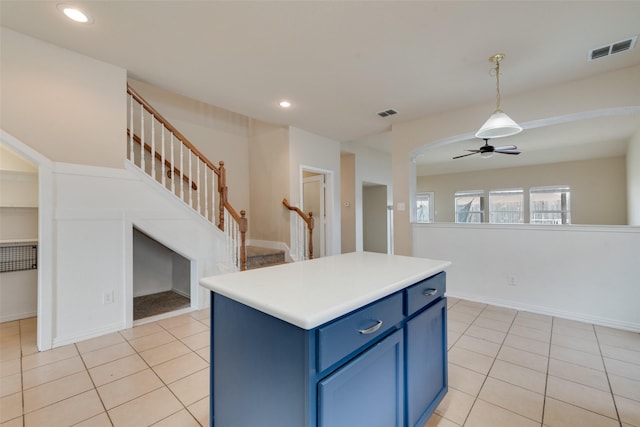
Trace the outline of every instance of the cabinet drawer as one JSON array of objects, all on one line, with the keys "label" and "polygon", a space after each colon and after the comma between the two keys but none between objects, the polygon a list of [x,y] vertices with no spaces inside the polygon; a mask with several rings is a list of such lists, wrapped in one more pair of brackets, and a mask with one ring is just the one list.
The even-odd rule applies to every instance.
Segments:
[{"label": "cabinet drawer", "polygon": [[318,333],[318,359],[317,365],[318,372],[322,371],[359,348],[367,344],[400,322],[403,318],[403,302],[402,291],[360,310],[326,326],[319,328]]},{"label": "cabinet drawer", "polygon": [[405,290],[406,299],[405,312],[407,316],[410,316],[437,299],[444,296],[446,288],[445,283],[445,272],[441,272],[410,287]]}]

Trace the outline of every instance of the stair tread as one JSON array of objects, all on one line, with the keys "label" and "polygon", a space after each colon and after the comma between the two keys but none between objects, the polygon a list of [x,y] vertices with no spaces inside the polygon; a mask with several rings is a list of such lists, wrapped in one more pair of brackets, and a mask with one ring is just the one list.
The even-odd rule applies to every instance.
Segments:
[{"label": "stair tread", "polygon": [[254,246],[247,246],[246,249],[248,257],[255,256],[277,255],[284,254],[284,250]]}]

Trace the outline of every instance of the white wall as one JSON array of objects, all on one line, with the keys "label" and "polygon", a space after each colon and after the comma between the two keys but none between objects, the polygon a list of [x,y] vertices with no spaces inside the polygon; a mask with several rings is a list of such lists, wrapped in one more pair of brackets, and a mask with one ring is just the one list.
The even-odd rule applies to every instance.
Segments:
[{"label": "white wall", "polygon": [[629,225],[640,226],[640,132],[638,132],[632,139],[629,144],[627,152],[627,162],[626,166],[627,174],[627,201],[628,211],[627,215]]},{"label": "white wall", "polygon": [[[551,315],[640,332],[640,312],[637,305],[640,300],[640,264],[637,259],[640,252],[640,228],[619,226],[522,226],[454,224],[413,224],[413,252],[415,256],[453,261],[447,271],[447,294],[451,296]],[[507,285],[509,274],[516,278],[516,286]]]},{"label": "white wall", "polygon": [[174,290],[186,297],[190,297],[189,261],[169,249],[138,230],[134,228],[133,233],[133,296],[135,297]]},{"label": "white wall", "polygon": [[289,165],[290,175],[289,202],[294,206],[301,206],[301,191],[302,169],[325,173],[329,179],[327,185],[330,189],[332,196],[326,203],[325,208],[327,212],[329,227],[331,234],[327,236],[327,255],[336,255],[341,253],[340,206],[340,143],[336,141],[296,128],[291,127],[289,131]]},{"label": "white wall", "polygon": [[123,129],[126,129],[126,71],[121,68],[72,52],[10,30],[3,27],[0,34],[0,85],[2,89],[2,107],[0,111],[0,120],[3,129],[51,160],[110,167],[122,167],[126,147]]},{"label": "white wall", "polygon": [[[145,175],[137,172],[133,166],[124,170],[56,163],[52,178],[56,187],[54,216],[56,269],[54,289],[55,299],[53,345],[58,346],[122,329],[131,325],[133,265],[133,226],[164,245],[190,260],[192,266],[191,283],[192,307],[198,308],[208,306],[207,292],[198,286],[198,280],[202,277],[219,273],[217,263],[222,261],[217,254],[222,254],[223,237],[218,230],[184,205],[176,202],[176,198]],[[104,292],[114,292],[114,304],[103,304],[102,298]]]}]

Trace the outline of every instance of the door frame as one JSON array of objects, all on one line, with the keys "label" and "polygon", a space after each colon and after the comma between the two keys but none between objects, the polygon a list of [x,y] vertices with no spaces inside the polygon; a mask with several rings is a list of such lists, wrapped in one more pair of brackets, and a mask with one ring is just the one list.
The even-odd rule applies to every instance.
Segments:
[{"label": "door frame", "polygon": [[38,257],[37,262],[38,268],[37,299],[37,347],[40,352],[51,349],[53,344],[54,312],[53,300],[54,290],[54,243],[53,220],[53,162],[6,132],[0,129],[0,142],[8,146],[38,166]]},{"label": "door frame", "polygon": [[333,232],[335,225],[335,217],[334,212],[335,208],[334,197],[334,172],[330,170],[304,165],[300,165],[299,172],[299,202],[302,207],[304,192],[304,172],[310,172],[316,174],[324,175],[325,179],[324,187],[325,195],[325,213],[324,224],[325,230],[324,234],[325,240],[324,246],[325,250],[325,254],[323,256],[335,255],[333,248],[334,238]]},{"label": "door frame", "polygon": [[[319,212],[314,212],[314,218],[318,218],[314,225],[314,230],[313,237],[317,236],[319,241],[318,249],[319,249],[318,257],[326,256],[326,180],[326,176],[323,174],[318,174],[308,177],[303,177],[302,182],[303,192],[301,202],[302,209],[306,214],[310,210],[304,206],[304,185],[310,182],[320,181],[320,208]],[[314,244],[314,255],[316,249]]]}]

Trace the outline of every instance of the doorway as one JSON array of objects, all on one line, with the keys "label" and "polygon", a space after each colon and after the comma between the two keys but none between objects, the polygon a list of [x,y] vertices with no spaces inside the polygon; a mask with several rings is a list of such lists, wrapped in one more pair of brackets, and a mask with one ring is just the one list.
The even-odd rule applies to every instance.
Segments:
[{"label": "doorway", "polygon": [[326,174],[308,170],[303,170],[302,199],[302,210],[306,213],[312,212],[315,219],[312,242],[314,250],[314,258],[322,257],[327,255],[327,215],[326,204],[327,200],[326,193],[326,185],[327,179]]},{"label": "doorway", "polygon": [[190,275],[191,265],[190,261],[152,238],[136,228],[133,228],[133,322],[151,317],[173,312],[191,307],[191,279]]},{"label": "doorway", "polygon": [[389,253],[389,224],[387,200],[387,186],[383,185],[364,182],[362,190],[363,233],[363,251],[383,253]]}]

